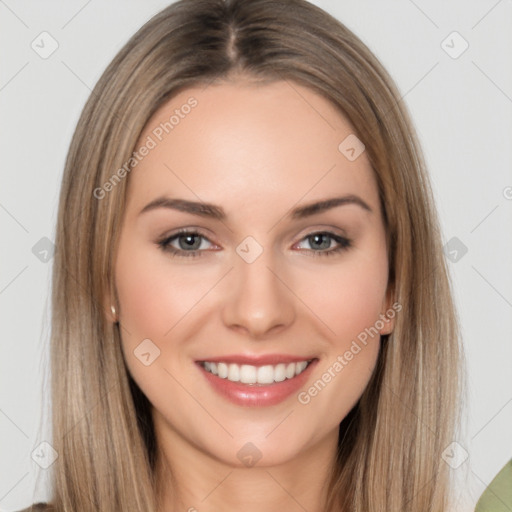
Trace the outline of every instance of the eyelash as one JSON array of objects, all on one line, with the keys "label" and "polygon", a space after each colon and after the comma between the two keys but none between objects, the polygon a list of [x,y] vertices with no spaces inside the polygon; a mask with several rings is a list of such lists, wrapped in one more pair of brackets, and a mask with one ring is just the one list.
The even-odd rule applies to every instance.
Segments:
[{"label": "eyelash", "polygon": [[[183,229],[176,233],[157,242],[157,244],[162,251],[169,253],[174,257],[196,257],[201,255],[204,250],[185,251],[180,249],[177,249],[169,245],[173,240],[177,239],[181,236],[190,235],[196,235],[208,241],[208,238],[195,231]],[[340,245],[334,249],[326,250],[309,250],[315,256],[330,256],[341,253],[352,247],[352,242],[351,240],[328,231],[318,231],[307,235],[301,239],[301,241],[314,236],[315,235],[327,235]]]}]

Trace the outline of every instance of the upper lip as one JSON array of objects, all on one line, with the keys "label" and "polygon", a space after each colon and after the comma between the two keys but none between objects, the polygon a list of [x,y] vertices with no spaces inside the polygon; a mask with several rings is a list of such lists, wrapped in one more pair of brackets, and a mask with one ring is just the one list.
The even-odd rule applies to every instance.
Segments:
[{"label": "upper lip", "polygon": [[220,362],[251,365],[255,366],[270,365],[276,365],[280,363],[289,363],[305,361],[309,361],[316,358],[312,357],[307,357],[284,354],[251,355],[230,355],[204,358],[196,361],[199,362]]}]

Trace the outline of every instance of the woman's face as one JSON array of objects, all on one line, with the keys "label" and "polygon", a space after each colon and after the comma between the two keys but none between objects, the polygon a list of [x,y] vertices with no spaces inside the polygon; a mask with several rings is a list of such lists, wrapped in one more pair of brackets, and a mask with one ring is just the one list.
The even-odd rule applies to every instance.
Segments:
[{"label": "woman's face", "polygon": [[[114,266],[123,351],[131,375],[152,404],[157,437],[172,458],[194,451],[231,465],[273,465],[289,461],[325,443],[336,444],[339,424],[362,395],[376,364],[380,342],[379,334],[391,332],[394,320],[382,321],[392,302],[387,298],[388,268],[384,226],[379,207],[378,191],[367,157],[348,124],[327,100],[298,84],[285,81],[256,86],[243,82],[188,89],[177,95],[154,115],[137,143],[138,163],[124,179],[129,179],[128,197]],[[327,208],[303,207],[335,198],[348,198]],[[181,229],[193,234],[177,234]]]}]

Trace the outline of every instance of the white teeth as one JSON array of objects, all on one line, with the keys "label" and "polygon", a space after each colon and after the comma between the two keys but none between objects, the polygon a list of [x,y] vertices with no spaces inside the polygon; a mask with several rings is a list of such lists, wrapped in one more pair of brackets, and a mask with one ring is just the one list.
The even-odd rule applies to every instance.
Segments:
[{"label": "white teeth", "polygon": [[286,378],[290,379],[291,378],[295,377],[296,363],[289,363],[286,368],[285,373]]},{"label": "white teeth", "polygon": [[273,366],[269,365],[265,365],[258,368],[257,373],[257,382],[263,384],[270,384],[275,381],[274,380],[274,370]]},{"label": "white teeth", "polygon": [[240,370],[240,382],[249,384],[256,383],[257,377],[257,371],[256,367],[249,365],[241,365]]},{"label": "white teeth", "polygon": [[236,382],[240,381],[240,369],[238,365],[234,364],[230,364],[229,367],[229,372],[227,378],[231,381]]},{"label": "white teeth", "polygon": [[274,379],[276,382],[280,382],[286,380],[286,376],[285,372],[286,366],[285,364],[279,364],[275,366],[274,373]]},{"label": "white teeth", "polygon": [[266,365],[257,367],[252,365],[239,365],[233,363],[229,364],[221,362],[217,363],[211,362],[206,362],[202,363],[205,370],[221,378],[225,378],[233,382],[241,382],[247,384],[271,384],[275,382],[281,382],[287,379],[291,379],[305,370],[310,361],[301,361],[301,362],[285,364],[281,363],[276,365]]},{"label": "white teeth", "polygon": [[295,364],[298,366],[296,368],[295,375],[302,373],[302,372],[306,367],[308,363],[306,362],[308,361],[303,361]]},{"label": "white teeth", "polygon": [[220,378],[226,378],[228,375],[228,366],[224,363],[219,362],[217,365],[217,369],[218,375]]}]

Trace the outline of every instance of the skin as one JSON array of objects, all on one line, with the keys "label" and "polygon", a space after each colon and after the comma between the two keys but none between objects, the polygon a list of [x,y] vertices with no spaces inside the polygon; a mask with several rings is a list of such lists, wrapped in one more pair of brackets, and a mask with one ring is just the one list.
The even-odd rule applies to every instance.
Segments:
[{"label": "skin", "polygon": [[[369,337],[367,345],[307,404],[300,404],[295,393],[279,405],[264,407],[244,407],[232,404],[211,388],[194,361],[227,354],[288,354],[317,357],[319,361],[303,390],[307,390],[350,347],[353,340],[391,307],[385,234],[375,179],[365,152],[351,162],[338,149],[339,143],[355,130],[328,101],[307,88],[283,81],[261,86],[239,81],[184,90],[156,112],[139,138],[138,148],[155,127],[193,96],[199,102],[130,173],[127,201],[114,268],[123,348],[129,372],[152,403],[160,461],[158,473],[164,489],[162,510],[169,511],[321,511],[329,469],[334,462],[339,424],[360,397],[375,366],[380,346],[380,336]],[[146,204],[162,195],[222,205],[229,218],[223,222],[165,208],[139,213]],[[197,229],[203,235],[199,257],[175,257],[159,248],[157,241],[181,228]],[[298,221],[285,218],[288,211],[296,206],[349,193],[359,196],[372,208],[370,212],[352,203]],[[327,231],[349,238],[353,247],[329,256],[314,254],[339,246],[332,237],[316,243],[308,235]],[[138,345],[148,337],[160,349],[160,356],[147,367],[133,354]],[[247,236],[252,236],[264,250],[254,262],[248,264],[235,250]],[[236,454],[248,441],[257,447],[262,456],[255,466],[246,467]],[[181,237],[170,244],[185,251],[186,241]],[[379,333],[391,333],[394,321],[389,319]],[[170,468],[175,481],[172,492]]]}]

